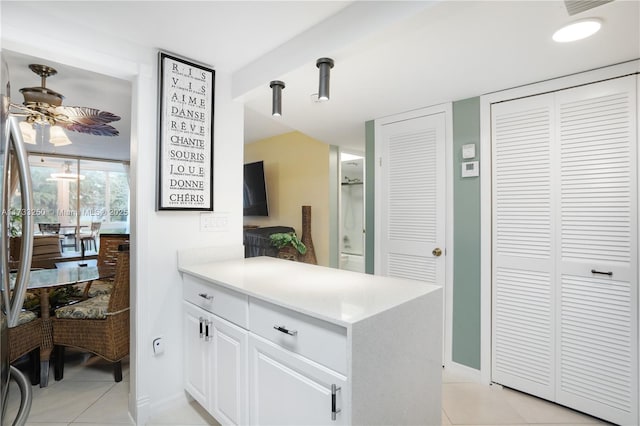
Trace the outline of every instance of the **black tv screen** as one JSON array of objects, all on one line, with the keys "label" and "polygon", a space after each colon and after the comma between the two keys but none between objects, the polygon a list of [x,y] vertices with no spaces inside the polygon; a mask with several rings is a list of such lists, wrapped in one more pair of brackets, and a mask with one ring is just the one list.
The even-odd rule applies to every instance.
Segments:
[{"label": "black tv screen", "polygon": [[244,164],[243,202],[243,208],[244,216],[268,216],[268,210],[266,186],[265,182],[264,167],[263,160],[256,162]]}]

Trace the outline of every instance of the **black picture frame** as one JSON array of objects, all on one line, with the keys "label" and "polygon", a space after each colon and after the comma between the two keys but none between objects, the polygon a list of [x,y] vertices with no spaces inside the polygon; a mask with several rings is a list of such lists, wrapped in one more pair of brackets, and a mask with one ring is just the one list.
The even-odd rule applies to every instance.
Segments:
[{"label": "black picture frame", "polygon": [[178,210],[213,211],[214,115],[215,70],[204,65],[161,51],[159,55],[158,167],[157,210]]}]

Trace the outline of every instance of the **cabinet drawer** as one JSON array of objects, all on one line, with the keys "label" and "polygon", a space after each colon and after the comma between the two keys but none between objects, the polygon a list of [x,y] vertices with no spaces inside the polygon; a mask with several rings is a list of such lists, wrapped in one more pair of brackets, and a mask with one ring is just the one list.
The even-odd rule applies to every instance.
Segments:
[{"label": "cabinet drawer", "polygon": [[347,374],[347,360],[346,349],[347,343],[346,328],[324,321],[284,308],[252,298],[249,298],[249,330],[289,350],[304,356],[318,363],[326,366],[345,375]]},{"label": "cabinet drawer", "polygon": [[214,284],[205,281],[187,274],[183,274],[183,294],[185,300],[198,306],[205,310],[221,317],[246,329],[248,326],[248,297],[242,294]]}]

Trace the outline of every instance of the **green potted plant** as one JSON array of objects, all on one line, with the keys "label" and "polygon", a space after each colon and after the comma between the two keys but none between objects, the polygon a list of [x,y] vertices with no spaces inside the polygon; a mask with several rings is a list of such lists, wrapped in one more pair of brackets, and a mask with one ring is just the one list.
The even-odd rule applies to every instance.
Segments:
[{"label": "green potted plant", "polygon": [[9,221],[9,233],[11,237],[21,236],[22,231],[22,217],[19,211],[15,210],[11,210]]},{"label": "green potted plant", "polygon": [[305,245],[300,241],[295,233],[291,232],[287,233],[275,233],[270,235],[270,241],[273,246],[279,249],[278,257],[290,260],[297,260],[298,254],[303,255],[306,253],[307,249]]}]

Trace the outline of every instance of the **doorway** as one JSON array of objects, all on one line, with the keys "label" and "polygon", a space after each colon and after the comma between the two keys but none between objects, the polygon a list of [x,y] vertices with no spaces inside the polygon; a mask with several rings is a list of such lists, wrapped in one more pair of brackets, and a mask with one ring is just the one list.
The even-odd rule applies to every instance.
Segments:
[{"label": "doorway", "polygon": [[365,206],[364,164],[365,159],[362,155],[345,152],[340,152],[340,159],[340,239],[339,243],[340,251],[339,268],[356,272],[365,272],[365,230],[364,226]]}]

